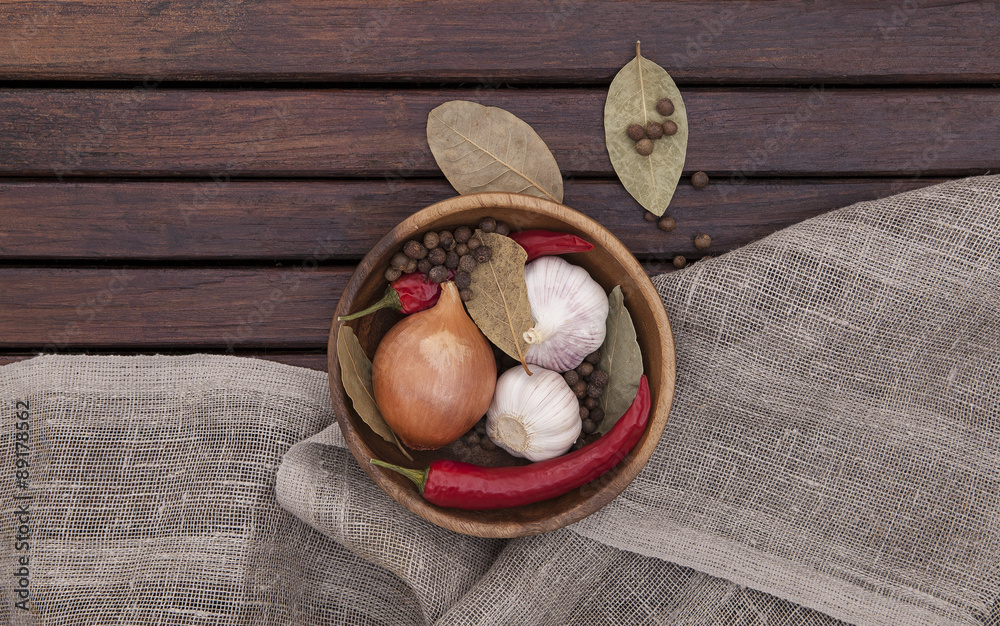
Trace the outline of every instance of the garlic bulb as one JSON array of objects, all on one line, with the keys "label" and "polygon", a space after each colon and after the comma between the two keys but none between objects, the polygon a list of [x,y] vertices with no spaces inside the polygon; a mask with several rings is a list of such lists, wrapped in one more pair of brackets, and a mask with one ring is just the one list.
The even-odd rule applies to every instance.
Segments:
[{"label": "garlic bulb", "polygon": [[493,400],[487,412],[487,433],[492,441],[512,455],[538,461],[554,458],[566,453],[582,432],[578,399],[559,373],[530,364],[531,377],[520,366],[512,368],[499,377],[497,382]]},{"label": "garlic bulb", "polygon": [[525,267],[525,278],[534,326],[523,334],[528,346],[526,361],[559,372],[564,372],[579,366],[585,357],[599,348],[604,342],[606,331],[606,321],[609,310],[608,297],[601,286],[582,268],[571,264],[556,256],[538,258]]},{"label": "garlic bulb", "polygon": [[451,443],[473,427],[490,405],[496,381],[496,362],[491,345],[466,313],[455,284],[449,280],[443,284],[439,300],[432,308],[412,314],[393,326],[381,340],[373,358],[372,373],[374,398],[386,423],[404,444],[415,449],[435,449]]}]

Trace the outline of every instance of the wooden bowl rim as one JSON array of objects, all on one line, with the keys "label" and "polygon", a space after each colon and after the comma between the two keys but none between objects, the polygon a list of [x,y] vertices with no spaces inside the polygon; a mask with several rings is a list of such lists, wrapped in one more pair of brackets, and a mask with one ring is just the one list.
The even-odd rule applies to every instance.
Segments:
[{"label": "wooden bowl rim", "polygon": [[328,377],[337,420],[350,450],[362,469],[379,487],[407,509],[435,525],[463,534],[487,538],[511,538],[549,532],[576,522],[595,512],[619,495],[641,470],[652,454],[666,425],[674,394],[676,371],[674,345],[669,320],[663,307],[651,306],[658,333],[661,355],[661,385],[653,390],[654,400],[648,424],[641,440],[625,459],[612,470],[616,475],[612,481],[603,485],[587,498],[564,510],[529,525],[519,521],[471,521],[454,517],[453,510],[430,504],[409,484],[390,476],[390,472],[373,466],[369,461],[375,454],[349,421],[344,411],[353,411],[342,387],[336,353],[337,317],[347,313],[344,303],[353,299],[378,260],[413,234],[425,230],[427,225],[457,212],[488,208],[524,210],[562,221],[584,232],[600,235],[600,242],[593,242],[606,248],[634,276],[642,276],[636,281],[644,299],[650,302],[661,302],[660,297],[645,271],[628,249],[601,224],[568,206],[545,199],[515,193],[483,192],[452,197],[432,204],[406,218],[381,238],[363,259],[342,292],[332,323],[328,344]]}]

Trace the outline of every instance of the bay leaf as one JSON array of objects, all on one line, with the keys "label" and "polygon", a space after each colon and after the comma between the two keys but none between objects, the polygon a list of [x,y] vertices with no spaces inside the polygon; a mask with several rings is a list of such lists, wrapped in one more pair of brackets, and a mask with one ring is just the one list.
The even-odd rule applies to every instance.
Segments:
[{"label": "bay leaf", "polygon": [[471,274],[472,299],[465,303],[470,316],[482,332],[491,342],[513,358],[521,362],[523,367],[528,371],[525,356],[528,347],[522,335],[533,326],[524,273],[527,255],[523,248],[511,238],[494,233],[483,233],[477,229],[476,236],[493,251],[491,260],[478,264]]},{"label": "bay leaf", "polygon": [[603,434],[609,431],[633,403],[638,390],[643,370],[641,351],[637,342],[634,324],[624,302],[624,297],[620,286],[616,286],[609,296],[609,313],[607,318],[605,342],[601,349],[601,356],[598,368],[608,373],[609,380],[599,401],[605,415],[599,427],[599,432]]},{"label": "bay leaf", "polygon": [[[673,195],[684,166],[688,135],[688,125],[685,106],[679,90],[667,72],[657,64],[641,56],[638,42],[636,43],[636,57],[622,68],[612,81],[605,104],[604,119],[606,144],[612,165],[626,190],[647,210],[658,216],[663,215]],[[667,119],[674,121],[678,127],[677,134],[654,140],[651,155],[643,156],[636,151],[634,142],[627,135],[627,128],[633,124],[645,125],[649,122],[661,122]],[[671,99],[676,109],[668,118],[660,115],[655,108],[659,100],[666,97]]]},{"label": "bay leaf", "polygon": [[545,143],[527,123],[505,110],[495,107],[487,107],[473,102],[456,100],[447,102],[432,110],[428,116],[426,132],[429,146],[438,165],[448,180],[460,194],[491,191],[519,193],[545,198],[558,202],[563,200],[563,180],[555,159]]},{"label": "bay leaf", "polygon": [[387,442],[394,443],[407,458],[413,459],[384,420],[374,398],[372,378],[372,364],[360,344],[352,328],[346,325],[341,325],[338,331],[337,346],[337,354],[341,372],[341,379],[357,413],[370,428]]}]

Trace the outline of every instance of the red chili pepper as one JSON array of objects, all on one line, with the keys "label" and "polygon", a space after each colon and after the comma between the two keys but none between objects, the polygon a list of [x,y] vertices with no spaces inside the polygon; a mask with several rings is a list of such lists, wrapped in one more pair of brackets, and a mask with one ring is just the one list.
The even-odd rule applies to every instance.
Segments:
[{"label": "red chili pepper", "polygon": [[618,464],[639,441],[647,423],[650,407],[650,394],[646,377],[642,375],[637,395],[631,406],[610,431],[594,442],[574,452],[552,459],[523,466],[485,467],[449,460],[433,460],[425,471],[404,468],[373,459],[371,463],[392,469],[408,477],[415,483],[426,500],[438,506],[471,510],[483,510],[521,506],[557,497],[597,479]]},{"label": "red chili pepper", "polygon": [[423,273],[413,272],[402,276],[389,284],[383,296],[378,302],[363,310],[353,314],[338,317],[338,321],[347,321],[359,318],[384,308],[390,308],[408,315],[429,308],[435,305],[441,293],[441,285],[428,280]]},{"label": "red chili pepper", "polygon": [[526,230],[509,233],[509,237],[515,240],[528,253],[526,263],[542,256],[588,251],[594,249],[594,245],[575,235],[566,233],[543,230]]}]

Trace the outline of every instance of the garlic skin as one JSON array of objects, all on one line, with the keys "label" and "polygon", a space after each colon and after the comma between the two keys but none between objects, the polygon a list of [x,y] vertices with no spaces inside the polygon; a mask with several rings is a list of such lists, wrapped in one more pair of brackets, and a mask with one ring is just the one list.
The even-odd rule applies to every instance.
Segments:
[{"label": "garlic skin", "polygon": [[580,435],[582,426],[578,399],[560,374],[536,365],[528,365],[532,375],[528,375],[521,366],[514,367],[501,375],[497,382],[493,400],[487,412],[487,434],[495,444],[515,456],[526,458],[532,461],[541,461],[565,454]]},{"label": "garlic skin", "polygon": [[609,310],[608,297],[604,290],[583,268],[571,264],[557,256],[546,256],[529,263],[525,268],[525,279],[534,326],[523,334],[528,345],[526,361],[557,372],[564,372],[579,366],[587,355],[600,348],[605,339],[607,318]]}]

